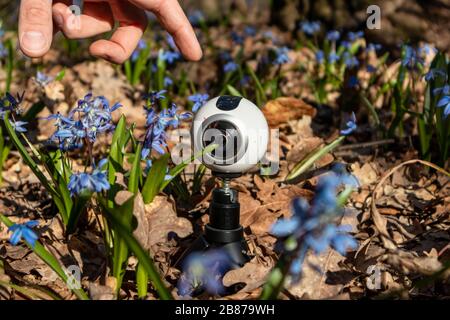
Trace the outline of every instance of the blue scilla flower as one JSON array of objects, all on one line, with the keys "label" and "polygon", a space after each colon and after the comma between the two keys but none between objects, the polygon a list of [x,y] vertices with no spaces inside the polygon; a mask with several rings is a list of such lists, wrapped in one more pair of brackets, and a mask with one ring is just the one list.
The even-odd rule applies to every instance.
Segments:
[{"label": "blue scilla flower", "polygon": [[316,194],[310,205],[305,199],[301,198],[294,199],[292,203],[292,217],[278,220],[271,228],[271,233],[276,236],[283,239],[287,239],[284,243],[284,254],[290,261],[289,271],[294,281],[299,279],[302,272],[302,268],[307,252],[311,249],[315,254],[319,254],[331,247],[344,256],[348,249],[357,249],[357,243],[352,236],[347,233],[352,229],[347,226],[338,226],[335,224],[336,218],[342,214],[342,209],[339,207],[337,199],[337,191],[340,186],[349,180],[349,174],[342,171],[338,173],[332,171],[320,178],[316,190]]},{"label": "blue scilla flower", "polygon": [[273,62],[276,65],[282,65],[287,63],[290,62],[290,59],[288,55],[289,51],[290,50],[286,47],[279,47],[281,48],[276,48],[274,52],[275,52],[275,58]]},{"label": "blue scilla flower", "polygon": [[426,63],[425,62],[419,51],[414,48],[410,46],[406,46],[405,48],[405,52],[404,56],[402,60],[402,65],[406,67],[410,70],[414,70],[421,66],[422,66]]},{"label": "blue scilla flower", "polygon": [[367,72],[371,73],[375,73],[377,71],[376,67],[370,64],[368,64],[366,68]]},{"label": "blue scilla flower", "polygon": [[340,131],[341,135],[347,136],[354,132],[357,128],[356,117],[354,112],[353,111],[351,118],[346,124],[346,128]]},{"label": "blue scilla flower", "polygon": [[333,31],[329,31],[326,36],[326,39],[330,41],[335,42],[339,40],[340,38],[340,32],[336,30],[331,30]]},{"label": "blue scilla flower", "polygon": [[354,88],[358,86],[359,84],[359,80],[357,76],[353,75],[349,77],[348,86],[350,88]]},{"label": "blue scilla flower", "polygon": [[349,68],[354,68],[359,66],[359,61],[356,57],[351,55],[350,53],[346,52],[344,55],[344,64]]},{"label": "blue scilla flower", "polygon": [[181,59],[181,55],[179,52],[171,51],[164,51],[161,55],[161,59],[170,65],[177,61]]},{"label": "blue scilla flower", "polygon": [[364,37],[364,32],[362,31],[358,31],[356,32],[349,32],[347,36],[347,37],[350,42],[354,42]]},{"label": "blue scilla flower", "polygon": [[184,262],[182,268],[183,272],[177,285],[179,296],[185,296],[192,295],[200,290],[205,290],[212,295],[224,293],[225,288],[222,283],[222,278],[226,272],[230,270],[232,258],[224,250],[214,249],[203,253],[195,252],[189,255]]},{"label": "blue scilla flower", "polygon": [[147,48],[147,43],[142,39],[140,39],[136,48],[133,52],[131,56],[131,61],[136,62],[138,59],[141,52]]},{"label": "blue scilla flower", "polygon": [[198,27],[205,19],[203,12],[200,10],[194,10],[188,15],[188,19],[193,26]]},{"label": "blue scilla flower", "polygon": [[224,65],[223,69],[225,73],[230,73],[236,71],[238,69],[238,65],[233,61],[229,61]]},{"label": "blue scilla flower", "polygon": [[[431,69],[424,75],[424,79],[428,82],[429,82],[438,78],[439,77],[446,78],[446,74],[444,70],[440,69]],[[438,89],[440,89],[439,87]]]},{"label": "blue scilla flower", "polygon": [[300,23],[300,27],[303,32],[308,35],[313,35],[319,32],[321,28],[321,26],[320,22],[316,21],[311,21],[313,22],[307,21],[305,21]]},{"label": "blue scilla flower", "polygon": [[12,234],[9,240],[11,244],[15,246],[23,239],[34,248],[36,242],[38,238],[37,234],[31,229],[39,225],[39,223],[40,222],[31,220],[32,221],[27,221],[26,223],[20,224],[15,224],[8,228],[8,231],[12,232]]},{"label": "blue scilla flower", "polygon": [[146,160],[153,150],[154,150],[160,154],[164,154],[167,146],[167,136],[165,131],[169,126],[175,128],[179,126],[180,122],[191,118],[192,116],[190,112],[178,113],[177,105],[172,104],[170,108],[157,113],[154,107],[144,107],[147,113],[146,130],[141,157]]},{"label": "blue scilla flower", "polygon": [[164,76],[163,85],[164,87],[168,87],[172,85],[173,85],[173,80],[171,78],[166,76],[165,78]]},{"label": "blue scilla flower", "polygon": [[441,95],[439,94],[446,95],[450,95],[450,85],[447,84],[442,87],[434,89],[433,92],[434,95]]},{"label": "blue scilla flower", "polygon": [[90,174],[85,172],[72,174],[69,180],[68,186],[71,196],[78,195],[84,192],[100,192],[105,191],[110,189],[110,185],[108,180],[107,171],[102,169],[107,164],[107,159],[104,159],[99,162],[98,166],[93,166],[93,170]]},{"label": "blue scilla flower", "polygon": [[79,100],[76,107],[72,109],[67,117],[64,117],[59,114],[52,115],[44,119],[54,121],[57,129],[50,139],[59,144],[60,149],[64,151],[77,149],[83,146],[85,142],[95,143],[98,135],[104,133],[112,131],[114,127],[112,119],[112,113],[122,106],[118,103],[111,106],[105,97],[101,96],[94,97],[90,92],[84,98]]},{"label": "blue scilla flower", "polygon": [[47,75],[46,74],[39,71],[38,71],[36,75],[35,80],[41,87],[45,87],[49,84],[54,80],[54,77]]},{"label": "blue scilla flower", "polygon": [[16,97],[15,97],[8,92],[7,91],[4,97],[0,99],[0,115],[3,120],[5,112],[9,111],[18,114],[22,113],[21,103],[22,103],[25,93],[24,91],[22,94],[17,93]]},{"label": "blue scilla flower", "polygon": [[178,108],[176,104],[172,103],[171,107],[168,110],[168,114],[169,118],[167,124],[169,126],[174,127],[172,128],[177,128],[181,122],[190,119],[193,115],[189,112],[184,112],[178,113]]},{"label": "blue scilla flower", "polygon": [[241,35],[238,33],[234,31],[231,34],[231,38],[234,43],[240,45],[242,45],[244,42],[245,38]]},{"label": "blue scilla flower", "polygon": [[325,58],[325,54],[324,54],[323,50],[318,50],[317,52],[316,50],[315,56],[316,60],[319,64],[323,63]]},{"label": "blue scilla flower", "polygon": [[162,90],[160,91],[153,91],[143,95],[143,99],[147,100],[149,101],[151,105],[155,105],[158,101],[166,99],[165,94],[168,91],[166,90]]},{"label": "blue scilla flower", "polygon": [[439,101],[437,105],[437,107],[442,108],[444,108],[444,117],[446,118],[449,116],[450,112],[450,96],[447,95],[447,96],[442,97]]},{"label": "blue scilla flower", "polygon": [[20,121],[14,121],[10,123],[16,132],[23,133],[27,132],[27,130],[24,126],[28,124],[28,122]]},{"label": "blue scilla flower", "polygon": [[253,26],[245,26],[243,31],[245,36],[248,37],[254,37],[256,35],[257,31],[255,27]]},{"label": "blue scilla flower", "polygon": [[332,64],[336,62],[340,59],[339,55],[334,52],[331,52],[328,56],[328,62]]},{"label": "blue scilla flower", "polygon": [[178,47],[177,47],[173,37],[171,37],[173,36],[167,33],[166,36],[166,41],[169,47],[172,51],[177,51],[178,49]]},{"label": "blue scilla flower", "polygon": [[188,100],[194,103],[193,107],[192,108],[192,112],[196,112],[208,101],[209,97],[209,95],[208,94],[204,94],[198,93],[199,94],[195,94],[188,97]]},{"label": "blue scilla flower", "polygon": [[374,52],[378,51],[382,49],[382,45],[380,44],[372,43],[370,43],[367,45],[366,52]]},{"label": "blue scilla flower", "polygon": [[438,51],[435,47],[431,45],[426,43],[419,48],[418,47],[418,52],[423,55],[436,54]]}]

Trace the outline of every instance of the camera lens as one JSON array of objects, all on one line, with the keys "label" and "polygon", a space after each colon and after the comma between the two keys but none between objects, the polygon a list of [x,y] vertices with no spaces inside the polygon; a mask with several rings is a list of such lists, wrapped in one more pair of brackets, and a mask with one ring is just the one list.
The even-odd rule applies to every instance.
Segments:
[{"label": "camera lens", "polygon": [[202,138],[203,144],[203,148],[211,144],[218,144],[218,147],[210,153],[211,157],[215,159],[218,163],[232,163],[237,161],[237,157],[240,146],[241,141],[240,134],[235,125],[228,121],[222,120],[212,122],[204,129]]}]

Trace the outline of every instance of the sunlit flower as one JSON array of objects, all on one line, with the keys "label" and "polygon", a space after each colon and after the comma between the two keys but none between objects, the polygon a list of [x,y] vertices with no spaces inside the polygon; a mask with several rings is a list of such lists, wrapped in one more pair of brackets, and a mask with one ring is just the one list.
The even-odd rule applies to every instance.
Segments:
[{"label": "sunlit flower", "polygon": [[[441,69],[431,69],[424,75],[424,79],[428,82],[436,79],[439,77],[445,78],[446,77],[446,73]],[[438,89],[440,89],[439,87]]]},{"label": "sunlit flower", "polygon": [[353,111],[351,118],[346,124],[346,128],[342,130],[341,131],[341,135],[347,136],[354,132],[357,128],[356,117],[354,112]]},{"label": "sunlit flower", "polygon": [[444,85],[443,87],[437,88],[433,90],[433,94],[436,95],[442,94],[445,95],[450,95],[450,85],[446,84],[448,85]]},{"label": "sunlit flower", "polygon": [[226,63],[223,68],[224,72],[227,73],[233,72],[237,70],[238,69],[238,65],[233,61],[230,61]]},{"label": "sunlit flower", "polygon": [[133,62],[137,61],[141,52],[147,48],[147,43],[142,39],[140,39],[138,43],[137,47],[133,52],[131,56],[131,61],[133,61]]},{"label": "sunlit flower", "polygon": [[184,262],[182,268],[183,272],[177,285],[178,291],[180,296],[185,296],[192,295],[198,291],[205,290],[210,294],[219,294],[223,293],[225,288],[222,283],[222,278],[226,272],[230,270],[232,258],[224,251],[216,249],[217,250],[212,249],[205,252],[195,252],[188,256]]},{"label": "sunlit flower", "polygon": [[424,59],[416,49],[410,46],[406,46],[405,48],[405,52],[404,56],[402,60],[402,65],[406,67],[410,70],[414,70],[418,68],[419,67],[423,67],[425,63]]},{"label": "sunlit flower", "polygon": [[443,96],[439,101],[437,105],[437,107],[442,108],[444,108],[444,117],[448,117],[450,113],[450,96]]},{"label": "sunlit flower", "polygon": [[112,119],[112,113],[122,106],[118,103],[111,106],[106,98],[102,96],[95,97],[90,93],[83,98],[79,100],[77,106],[71,110],[68,116],[64,117],[59,114],[49,116],[44,120],[54,120],[57,129],[50,139],[59,144],[60,149],[64,151],[77,149],[83,146],[86,141],[93,143],[97,140],[97,136],[100,134],[113,131],[114,127]]},{"label": "sunlit flower", "polygon": [[22,133],[28,132],[27,131],[27,130],[24,126],[28,124],[28,122],[20,121],[12,121],[11,124],[15,131]]},{"label": "sunlit flower", "polygon": [[54,77],[47,75],[39,71],[38,71],[36,75],[35,80],[41,87],[45,87],[49,84],[54,80]]},{"label": "sunlit flower", "polygon": [[313,22],[307,21],[305,21],[300,23],[300,27],[303,32],[308,35],[313,35],[320,31],[321,27],[321,26],[320,22],[316,21],[311,21]]},{"label": "sunlit flower", "polygon": [[281,48],[277,48],[274,50],[275,54],[275,58],[273,62],[276,65],[282,65],[287,63],[290,62],[290,59],[288,55],[289,51],[290,50],[286,47],[279,47]]},{"label": "sunlit flower", "polygon": [[329,31],[326,36],[326,39],[330,41],[335,42],[339,40],[340,38],[340,32],[336,30],[331,30],[333,31]]},{"label": "sunlit flower", "polygon": [[98,166],[93,166],[93,172],[89,174],[85,172],[72,174],[69,180],[68,186],[71,196],[78,195],[86,191],[91,192],[100,192],[105,191],[110,189],[110,186],[106,170],[101,169],[106,165],[107,159],[103,159],[103,160],[99,162]]},{"label": "sunlit flower", "polygon": [[315,54],[316,61],[320,64],[324,62],[325,55],[324,54],[323,50],[318,50]]},{"label": "sunlit flower", "polygon": [[349,32],[347,36],[347,37],[350,42],[354,42],[364,37],[364,32],[362,31],[358,31],[356,32]]},{"label": "sunlit flower", "polygon": [[192,108],[192,112],[196,112],[208,101],[209,97],[209,95],[207,94],[203,94],[197,93],[199,94],[195,94],[188,97],[188,100],[194,103],[193,107]]},{"label": "sunlit flower", "polygon": [[338,167],[335,172],[333,171],[320,178],[319,182],[316,189],[316,194],[311,204],[302,198],[295,199],[292,204],[292,217],[278,220],[271,228],[271,233],[277,237],[285,239],[283,248],[285,256],[290,260],[289,269],[289,273],[294,281],[299,279],[302,273],[302,269],[307,251],[312,250],[315,254],[319,254],[331,247],[344,256],[348,249],[356,249],[357,243],[352,236],[347,233],[352,229],[348,226],[337,226],[335,223],[336,218],[342,215],[342,210],[339,206],[337,199],[337,193],[339,186],[348,184],[350,175]]},{"label": "sunlit flower", "polygon": [[15,246],[23,239],[29,244],[33,247],[34,247],[38,238],[37,234],[31,229],[39,225],[39,221],[32,221],[34,220],[21,224],[15,224],[8,228],[8,231],[12,232],[12,234],[9,240],[11,244]]}]

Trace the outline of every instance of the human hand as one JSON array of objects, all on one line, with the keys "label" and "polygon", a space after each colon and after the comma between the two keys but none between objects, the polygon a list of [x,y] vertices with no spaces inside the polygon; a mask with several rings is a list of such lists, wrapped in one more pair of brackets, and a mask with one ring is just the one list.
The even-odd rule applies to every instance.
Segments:
[{"label": "human hand", "polygon": [[112,30],[118,21],[118,27],[109,40],[101,39],[92,43],[89,49],[90,54],[115,63],[123,63],[129,58],[136,47],[146,28],[148,22],[145,10],[153,12],[161,24],[173,37],[182,54],[189,60],[199,60],[202,55],[202,51],[192,28],[177,0],[85,0],[82,14],[76,17],[69,8],[72,2],[67,0],[21,0],[19,20],[19,39],[20,47],[24,54],[30,57],[41,57],[47,53],[50,48],[54,33],[60,30],[70,39],[80,39],[92,37]]}]

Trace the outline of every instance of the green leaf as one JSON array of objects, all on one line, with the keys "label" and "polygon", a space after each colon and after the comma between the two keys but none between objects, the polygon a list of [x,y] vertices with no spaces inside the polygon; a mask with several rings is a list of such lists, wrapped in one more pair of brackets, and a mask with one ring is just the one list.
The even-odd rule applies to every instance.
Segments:
[{"label": "green leaf", "polygon": [[139,191],[139,185],[141,178],[141,157],[142,145],[138,143],[138,147],[135,153],[135,154],[129,179],[128,188],[129,191],[135,194]]},{"label": "green leaf", "polygon": [[148,275],[145,269],[142,264],[138,263],[136,267],[136,279],[138,292],[138,296],[140,299],[144,299],[147,295],[148,291]]},{"label": "green leaf", "polygon": [[[267,101],[267,99],[265,91],[259,79],[251,67],[250,67],[247,63],[246,68],[251,77],[254,81],[256,85],[257,92],[264,101],[259,102],[261,103]],[[261,105],[258,105],[258,107],[261,107]]]},{"label": "green leaf", "polygon": [[104,200],[100,199],[100,202],[103,207],[105,211],[105,214],[111,225],[124,240],[128,247],[136,256],[143,267],[147,273],[155,289],[158,293],[161,299],[165,300],[169,300],[173,299],[171,294],[164,284],[159,273],[158,272],[151,257],[149,256],[145,250],[134,237],[130,231],[117,217],[121,213],[115,208],[109,208]]},{"label": "green leaf", "polygon": [[243,97],[243,95],[233,86],[229,84],[227,85],[227,89],[231,95],[236,96]]},{"label": "green leaf", "polygon": [[87,191],[79,195],[73,200],[73,204],[69,213],[69,217],[68,222],[66,228],[66,235],[69,235],[75,232],[79,220],[81,216],[86,209],[87,205],[91,199],[92,197],[92,193]]},{"label": "green leaf", "polygon": [[[28,247],[35,252],[37,256],[38,256],[53,270],[54,270],[64,283],[68,284],[68,278],[65,272],[60,264],[56,258],[48,251],[46,249],[39,241],[36,241],[35,246],[31,246],[28,242],[25,242]],[[87,295],[83,289],[69,288],[79,299],[84,300],[89,300]],[[14,223],[0,213],[0,219],[9,229]]]},{"label": "green leaf", "polygon": [[126,123],[126,116],[122,115],[117,125],[112,139],[111,146],[109,154],[108,169],[108,179],[110,184],[113,185],[115,181],[115,173],[121,171],[123,166],[123,154],[125,146],[127,142]]},{"label": "green leaf", "polygon": [[5,92],[9,92],[11,86],[13,73],[14,65],[14,47],[12,42],[11,39],[8,39],[5,44],[5,47],[8,53],[7,59],[6,62],[6,85]]},{"label": "green leaf", "polygon": [[56,75],[55,79],[56,81],[60,81],[64,79],[63,78],[65,77],[66,72],[66,68],[64,68]]},{"label": "green leaf", "polygon": [[201,151],[191,157],[191,158],[184,161],[169,171],[170,179],[164,180],[159,188],[159,192],[162,192],[173,179],[177,176],[191,163],[196,159],[199,158],[205,154],[210,153],[219,146],[217,145],[219,144],[210,144]]},{"label": "green leaf", "polygon": [[305,172],[313,166],[315,162],[321,158],[325,155],[333,150],[341,144],[345,140],[346,136],[340,136],[331,143],[323,147],[316,148],[294,167],[291,171],[286,178],[287,183],[288,182],[293,180]]},{"label": "green leaf", "polygon": [[160,192],[162,184],[166,175],[170,154],[165,154],[153,162],[153,164],[145,180],[144,186],[142,190],[143,199],[145,204],[151,203],[156,195]]}]

